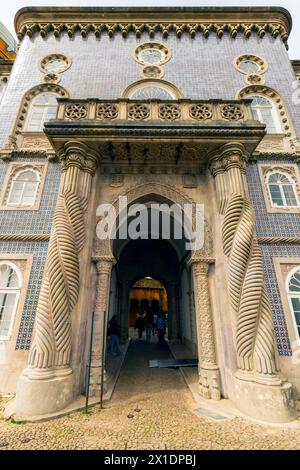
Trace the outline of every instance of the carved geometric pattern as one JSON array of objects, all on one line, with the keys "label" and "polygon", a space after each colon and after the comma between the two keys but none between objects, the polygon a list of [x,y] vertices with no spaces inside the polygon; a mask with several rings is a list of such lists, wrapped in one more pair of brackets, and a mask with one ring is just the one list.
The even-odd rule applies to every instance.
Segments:
[{"label": "carved geometric pattern", "polygon": [[117,118],[118,114],[118,109],[117,105],[110,103],[100,103],[97,105],[96,112],[96,118],[106,120],[111,120]]},{"label": "carved geometric pattern", "polygon": [[211,107],[208,106],[203,104],[195,104],[190,107],[189,112],[190,116],[194,119],[200,120],[204,120],[211,119],[212,117],[212,111]]},{"label": "carved geometric pattern", "polygon": [[232,121],[237,121],[243,119],[244,115],[242,108],[240,106],[232,104],[224,104],[226,105],[221,105],[221,113],[223,118]]},{"label": "carved geometric pattern", "polygon": [[164,104],[159,106],[159,116],[161,119],[171,121],[179,119],[181,115],[181,112],[180,107],[174,104]]},{"label": "carved geometric pattern", "polygon": [[78,120],[85,119],[87,116],[87,106],[78,104],[68,104],[65,109],[65,117],[71,120]]},{"label": "carved geometric pattern", "polygon": [[23,23],[17,34],[18,39],[22,40],[26,35],[32,38],[34,34],[39,33],[43,38],[54,32],[55,38],[66,32],[71,38],[78,32],[85,37],[91,32],[98,38],[103,33],[107,33],[111,38],[119,32],[125,37],[130,33],[135,34],[139,39],[143,32],[153,37],[156,32],[161,33],[164,37],[168,37],[170,31],[174,31],[179,38],[184,33],[194,38],[197,33],[202,34],[206,39],[212,34],[216,34],[220,39],[224,36],[224,28],[233,39],[239,36],[239,31],[244,37],[248,38],[253,34],[262,37],[268,31],[272,37],[276,38],[280,35],[284,43],[287,43],[288,33],[286,26],[281,23],[261,21],[249,22],[233,20],[231,15],[230,21],[225,21],[214,23],[205,20],[190,22],[163,22],[159,21],[149,23],[145,22],[123,22],[119,23],[103,21],[95,21],[91,22],[85,21],[80,17],[80,21],[72,22],[51,22],[43,23],[33,22]]},{"label": "carved geometric pattern", "polygon": [[141,103],[137,103],[129,105],[128,110],[128,117],[135,120],[141,120],[146,119],[148,118],[150,114],[150,110],[149,106],[146,105]]}]

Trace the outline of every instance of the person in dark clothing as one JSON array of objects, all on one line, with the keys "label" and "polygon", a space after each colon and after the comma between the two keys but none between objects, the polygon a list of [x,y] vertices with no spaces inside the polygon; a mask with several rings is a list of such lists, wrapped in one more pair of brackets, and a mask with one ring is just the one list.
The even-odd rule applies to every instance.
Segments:
[{"label": "person in dark clothing", "polygon": [[157,329],[158,335],[159,344],[164,344],[165,342],[166,324],[166,319],[162,311],[160,311],[157,317],[156,325]]},{"label": "person in dark clothing", "polygon": [[108,336],[110,336],[110,340],[109,347],[108,349],[110,354],[114,355],[118,355],[122,354],[122,353],[119,342],[120,330],[120,328],[117,322],[117,315],[114,315],[110,321],[109,320]]},{"label": "person in dark clothing", "polygon": [[147,312],[145,317],[146,327],[146,340],[149,342],[151,340],[151,336],[153,329],[154,317],[153,312],[149,311],[150,312]]},{"label": "person in dark clothing", "polygon": [[135,325],[135,329],[139,330],[138,331],[138,335],[139,339],[142,339],[143,332],[145,328],[145,319],[143,315],[144,314],[138,313],[138,315],[136,319]]}]

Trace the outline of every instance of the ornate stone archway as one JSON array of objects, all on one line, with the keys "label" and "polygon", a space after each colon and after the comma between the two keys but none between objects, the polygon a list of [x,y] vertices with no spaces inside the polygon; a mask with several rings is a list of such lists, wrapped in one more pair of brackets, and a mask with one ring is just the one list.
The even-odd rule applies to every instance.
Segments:
[{"label": "ornate stone archway", "polygon": [[[213,239],[211,229],[204,216],[204,244],[202,248],[191,253],[188,264],[191,267],[194,285],[194,296],[199,364],[199,392],[204,398],[221,399],[220,373],[217,363],[215,339],[209,284],[209,274],[210,264],[214,262],[213,251]],[[132,186],[118,196],[127,196],[128,207],[134,203],[148,200],[152,201],[154,197],[170,204],[176,204],[182,207],[187,203],[195,207],[196,202],[189,197],[182,191],[171,186],[154,180]],[[95,240],[95,248],[94,259],[97,263],[97,270],[98,274],[96,306],[101,304],[101,309],[95,309],[95,313],[99,318],[108,308],[108,293],[110,273],[108,273],[107,264],[111,265],[110,272],[116,260],[113,253],[112,242],[109,236],[106,240]],[[117,211],[119,198],[115,198],[112,203],[111,211]],[[195,211],[193,211],[192,228],[196,229]],[[103,277],[106,272],[106,279],[103,283]],[[101,324],[101,319],[97,322]]]}]

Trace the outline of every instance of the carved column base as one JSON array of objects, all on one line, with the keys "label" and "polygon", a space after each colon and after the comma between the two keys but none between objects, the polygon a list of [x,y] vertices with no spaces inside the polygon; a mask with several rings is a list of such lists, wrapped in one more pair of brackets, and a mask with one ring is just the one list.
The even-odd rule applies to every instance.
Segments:
[{"label": "carved column base", "polygon": [[252,371],[245,371],[239,370],[235,373],[235,377],[239,379],[240,380],[252,382],[264,385],[274,386],[278,386],[282,385],[282,380],[279,375],[259,374]]},{"label": "carved column base", "polygon": [[246,415],[258,420],[273,423],[285,423],[290,422],[296,419],[296,412],[292,392],[292,385],[286,382],[279,386],[273,386],[255,383],[241,379],[235,375],[228,374],[227,379],[228,391],[228,395],[238,409]]},{"label": "carved column base", "polygon": [[[101,362],[101,354],[99,353],[97,354],[93,354],[92,359],[91,370],[90,375],[90,379],[89,396],[92,397],[96,396],[100,396],[101,378],[102,369]],[[107,386],[107,373],[105,367],[103,372],[104,380],[104,393],[105,393],[107,389],[106,384]]]},{"label": "carved column base", "polygon": [[210,368],[200,367],[199,376],[199,395],[205,399],[220,400],[221,398],[220,379],[219,368]]},{"label": "carved column base", "polygon": [[44,415],[50,415],[65,408],[71,403],[74,398],[73,376],[72,371],[68,375],[58,376],[47,379],[33,379],[23,373],[20,377],[17,385],[15,406],[16,404],[16,414],[18,418],[27,418]]}]

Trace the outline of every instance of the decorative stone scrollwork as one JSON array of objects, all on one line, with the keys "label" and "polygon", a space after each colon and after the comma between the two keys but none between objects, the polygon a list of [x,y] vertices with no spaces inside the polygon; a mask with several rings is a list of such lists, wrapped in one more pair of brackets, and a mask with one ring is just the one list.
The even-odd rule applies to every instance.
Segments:
[{"label": "decorative stone scrollwork", "polygon": [[273,328],[270,305],[268,301],[264,283],[263,262],[255,234],[254,224],[255,220],[253,209],[250,202],[240,194],[232,194],[226,210],[222,233],[224,253],[229,257],[229,288],[231,305],[237,316],[236,333],[236,342],[238,366],[242,375],[250,372],[254,373],[254,379],[263,383],[270,381],[280,384],[280,380],[276,373],[273,333]]},{"label": "decorative stone scrollwork", "polygon": [[150,107],[142,103],[135,103],[128,106],[128,116],[130,119],[139,120],[147,119],[149,117],[150,113]]},{"label": "decorative stone scrollwork", "polygon": [[97,119],[106,120],[112,120],[118,117],[118,109],[117,105],[110,103],[100,103],[97,105],[96,112],[96,117]]},{"label": "decorative stone scrollwork", "polygon": [[189,107],[189,114],[191,118],[201,121],[207,120],[212,118],[212,111],[211,107],[208,106],[203,104],[195,104]]},{"label": "decorative stone scrollwork", "polygon": [[174,104],[164,104],[160,106],[159,107],[159,117],[164,120],[173,121],[179,119],[181,116],[181,112],[180,107]]},{"label": "decorative stone scrollwork", "polygon": [[[255,218],[254,211],[250,202],[246,195],[243,173],[245,158],[242,146],[237,144],[230,149],[229,144],[220,155],[221,165],[215,165],[213,171],[216,181],[220,207],[225,209],[225,216],[222,229],[223,250],[228,259],[228,278],[230,302],[236,317],[236,346],[239,378],[265,384],[280,385],[281,381],[278,375],[275,360],[275,354],[271,310],[267,296],[264,281],[263,262],[255,232]],[[221,190],[219,179],[226,177],[225,184],[227,191]]]},{"label": "decorative stone scrollwork", "polygon": [[47,378],[58,375],[63,376],[71,373],[70,365],[71,343],[71,313],[78,299],[80,287],[79,254],[85,244],[86,230],[84,215],[88,202],[93,174],[96,168],[97,156],[93,151],[86,146],[77,142],[67,142],[64,151],[60,156],[63,172],[61,189],[58,197],[47,258],[47,262],[37,310],[35,339],[29,357],[29,365],[27,372],[30,378]]},{"label": "decorative stone scrollwork", "polygon": [[225,104],[220,107],[222,117],[227,120],[234,121],[238,121],[244,118],[244,114],[242,109],[240,106],[233,104]]},{"label": "decorative stone scrollwork", "polygon": [[72,120],[78,120],[85,119],[87,116],[87,107],[86,105],[78,104],[68,104],[65,109],[65,118]]}]

